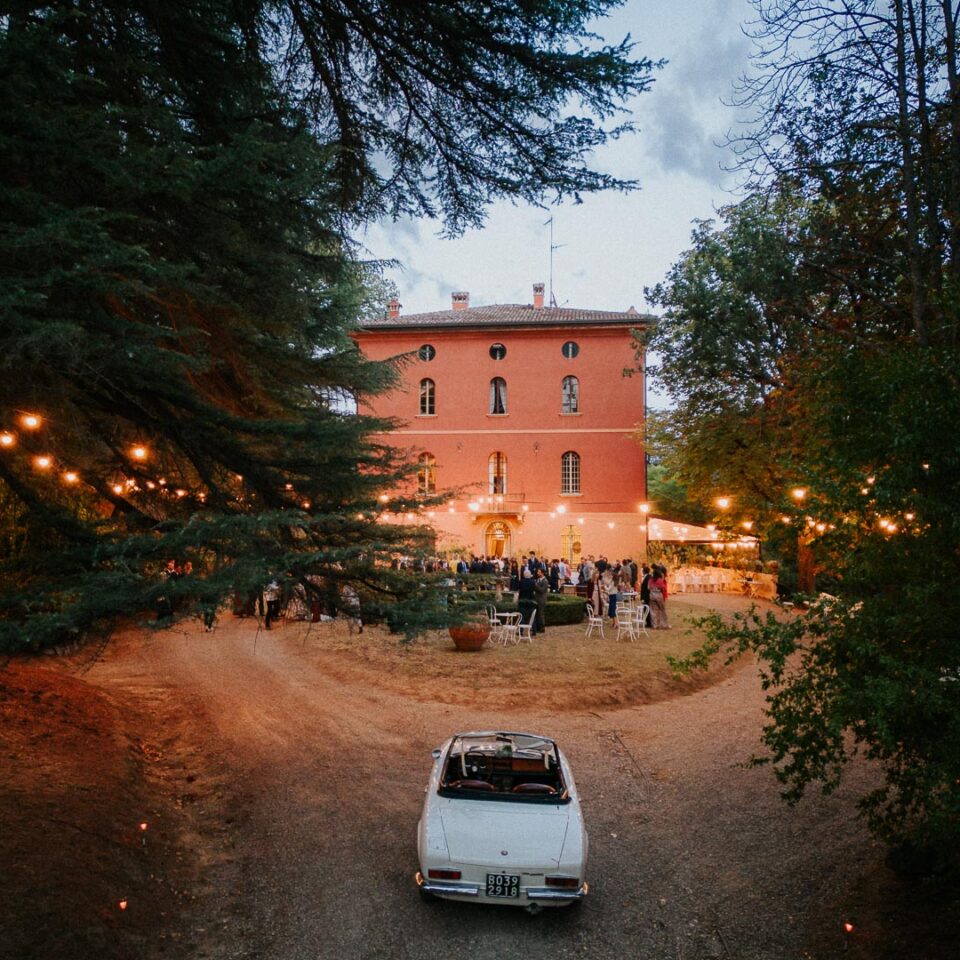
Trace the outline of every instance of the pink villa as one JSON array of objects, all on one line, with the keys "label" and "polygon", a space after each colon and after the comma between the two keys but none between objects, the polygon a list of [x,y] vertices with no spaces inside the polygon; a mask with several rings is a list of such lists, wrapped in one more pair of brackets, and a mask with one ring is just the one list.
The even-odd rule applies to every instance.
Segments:
[{"label": "pink villa", "polygon": [[[581,555],[640,558],[646,554],[646,492],[645,451],[637,436],[645,416],[645,385],[631,332],[653,320],[631,308],[623,312],[544,306],[544,284],[533,285],[533,303],[470,307],[468,292],[453,292],[450,310],[402,316],[399,302],[391,301],[385,316],[368,323],[354,336],[365,355],[376,360],[407,354],[414,359],[403,368],[400,388],[367,404],[368,411],[402,420],[403,426],[384,440],[407,449],[419,465],[417,481],[421,493],[451,493],[447,501],[429,511],[428,520],[438,532],[438,552],[464,550],[475,554],[513,556],[530,552],[577,561]],[[414,516],[398,514],[393,520],[408,523]]]}]

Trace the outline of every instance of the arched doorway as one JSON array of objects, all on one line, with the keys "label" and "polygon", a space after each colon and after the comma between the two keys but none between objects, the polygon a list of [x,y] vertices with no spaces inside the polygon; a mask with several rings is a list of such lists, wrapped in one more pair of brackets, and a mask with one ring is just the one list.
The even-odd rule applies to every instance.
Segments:
[{"label": "arched doorway", "polygon": [[485,552],[486,556],[507,557],[511,556],[511,548],[512,532],[510,526],[502,521],[494,521],[489,523],[485,531]]}]

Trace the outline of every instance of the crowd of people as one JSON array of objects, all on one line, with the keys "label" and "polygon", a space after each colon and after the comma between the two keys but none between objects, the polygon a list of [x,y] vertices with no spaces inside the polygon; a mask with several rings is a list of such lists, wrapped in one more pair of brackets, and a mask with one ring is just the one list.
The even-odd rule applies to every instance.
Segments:
[{"label": "crowd of people", "polygon": [[[654,629],[669,629],[666,607],[668,592],[666,567],[659,564],[638,566],[631,558],[611,562],[604,556],[587,556],[576,566],[559,557],[548,560],[531,551],[527,557],[507,559],[497,556],[461,558],[452,566],[457,575],[484,574],[496,577],[516,595],[523,622],[530,623],[532,634],[545,631],[545,607],[548,593],[561,593],[565,586],[573,586],[585,597],[595,616],[616,618],[617,605],[624,594],[637,595],[649,609],[645,626]],[[176,609],[177,581],[193,573],[191,561],[181,564],[171,558],[161,573],[163,580],[171,586],[157,598],[157,622],[172,620]],[[280,584],[275,579],[247,600],[239,614],[252,613],[254,604],[269,630],[280,614],[283,592]],[[396,560],[396,566],[424,572],[439,572],[451,570],[451,562],[441,559]],[[212,630],[216,615],[215,604],[200,610],[205,629]],[[304,605],[310,609],[314,619],[318,619],[321,605],[316,597],[304,598]],[[359,621],[359,598],[353,593],[349,613]]]},{"label": "crowd of people", "polygon": [[548,593],[560,593],[564,585],[583,586],[587,602],[592,608],[595,616],[616,618],[617,604],[624,594],[639,595],[640,601],[650,607],[644,626],[653,629],[670,629],[666,608],[668,591],[666,566],[658,564],[640,566],[630,558],[611,562],[604,556],[587,556],[575,567],[559,557],[549,560],[537,556],[534,550],[526,558],[505,560],[500,557],[481,557],[461,558],[456,565],[457,574],[477,573],[509,578],[509,589],[517,594],[519,607],[525,623],[535,604],[537,613],[532,633],[543,631],[543,611]]}]

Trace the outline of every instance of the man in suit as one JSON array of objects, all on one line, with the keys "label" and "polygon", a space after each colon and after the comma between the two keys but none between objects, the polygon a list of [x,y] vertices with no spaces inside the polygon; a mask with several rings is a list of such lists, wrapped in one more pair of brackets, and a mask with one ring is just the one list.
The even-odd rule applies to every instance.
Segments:
[{"label": "man in suit", "polygon": [[536,571],[534,583],[534,598],[536,602],[536,633],[543,633],[545,630],[545,610],[549,585],[542,563]]}]

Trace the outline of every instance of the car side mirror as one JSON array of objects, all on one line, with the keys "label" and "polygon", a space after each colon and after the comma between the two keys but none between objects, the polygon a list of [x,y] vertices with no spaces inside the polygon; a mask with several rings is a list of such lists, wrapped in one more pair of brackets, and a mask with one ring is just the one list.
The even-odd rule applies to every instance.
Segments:
[{"label": "car side mirror", "polygon": [[440,758],[442,752],[440,748],[436,748],[431,751],[431,757],[435,760]]}]

